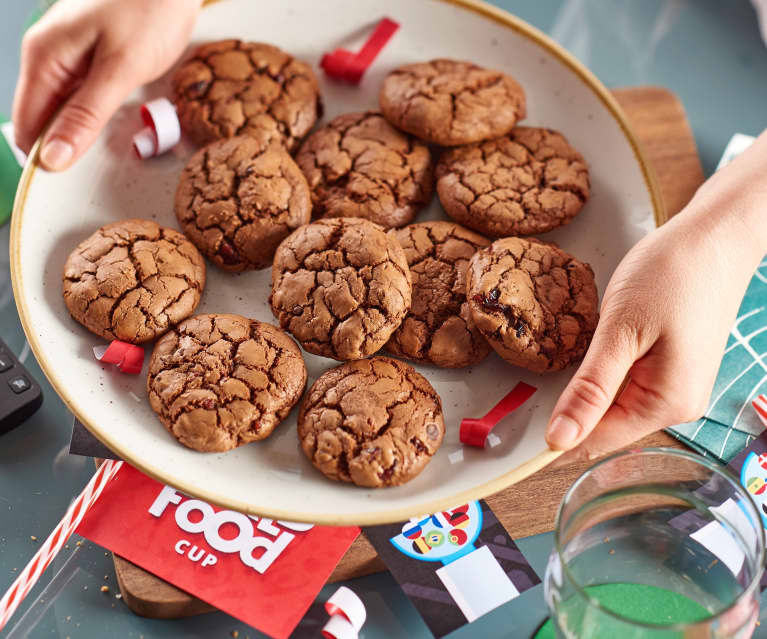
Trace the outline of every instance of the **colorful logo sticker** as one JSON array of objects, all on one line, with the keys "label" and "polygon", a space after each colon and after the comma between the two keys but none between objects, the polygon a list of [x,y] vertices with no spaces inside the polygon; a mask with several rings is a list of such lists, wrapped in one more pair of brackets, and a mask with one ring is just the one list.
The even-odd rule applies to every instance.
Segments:
[{"label": "colorful logo sticker", "polygon": [[474,544],[482,528],[482,512],[479,502],[474,501],[459,507],[419,518],[414,518],[404,524],[401,533],[389,540],[399,551],[408,556],[423,561],[439,561],[446,565],[476,549]]},{"label": "colorful logo sticker", "polygon": [[741,471],[740,480],[742,485],[747,489],[760,512],[763,526],[767,529],[767,454],[757,455],[751,451],[744,461]]}]

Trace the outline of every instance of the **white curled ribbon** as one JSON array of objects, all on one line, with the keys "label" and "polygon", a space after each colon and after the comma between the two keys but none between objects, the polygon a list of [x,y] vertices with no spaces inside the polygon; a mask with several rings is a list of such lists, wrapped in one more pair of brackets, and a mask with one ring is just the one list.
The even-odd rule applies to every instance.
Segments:
[{"label": "white curled ribbon", "polygon": [[143,159],[162,154],[174,147],[179,142],[181,135],[181,127],[175,107],[167,98],[162,97],[148,102],[142,105],[141,112],[145,127],[133,136],[133,146],[138,156]]},{"label": "white curled ribbon", "polygon": [[322,629],[322,634],[325,639],[358,639],[358,632],[348,620],[342,616],[338,615],[333,615]]},{"label": "white curled ribbon", "polygon": [[325,603],[325,609],[331,617],[327,624],[323,627],[322,634],[327,639],[357,639],[359,633],[366,620],[366,609],[360,598],[349,588],[341,585]]},{"label": "white curled ribbon", "polygon": [[358,632],[365,623],[366,617],[366,610],[364,605],[360,598],[350,589],[342,585],[327,601],[325,605],[326,610],[330,616],[339,614],[347,619]]}]

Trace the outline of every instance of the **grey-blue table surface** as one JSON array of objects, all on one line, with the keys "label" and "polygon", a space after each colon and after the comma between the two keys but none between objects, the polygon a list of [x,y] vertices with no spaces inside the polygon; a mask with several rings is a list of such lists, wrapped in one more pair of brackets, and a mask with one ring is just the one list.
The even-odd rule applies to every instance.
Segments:
[{"label": "grey-blue table surface", "polygon": [[[767,126],[767,50],[759,36],[756,15],[748,0],[496,0],[497,5],[512,12],[551,35],[590,67],[607,86],[661,85],[672,89],[684,102],[707,175],[712,172],[729,137],[737,131],[756,135]],[[46,400],[38,413],[22,427],[0,437],[0,593],[4,592],[40,544],[31,538],[44,539],[93,471],[92,461],[67,455],[72,417],[45,379],[27,345],[13,303],[8,264],[8,225],[0,229],[0,334],[42,385]],[[13,623],[22,623],[13,636],[50,637],[228,637],[236,629],[240,636],[263,636],[221,612],[183,620],[151,620],[137,617],[115,596],[116,586],[111,558],[101,549],[86,541],[74,555],[66,551],[24,602]],[[388,572],[348,582],[367,604],[368,619],[361,636],[367,639],[390,637],[428,638],[431,634]],[[529,637],[546,614],[540,585],[455,633],[451,637]],[[12,97],[17,78],[20,34],[27,21],[43,0],[1,0],[0,5],[0,113],[10,114]],[[520,547],[542,577],[551,545],[551,534],[519,540]],[[767,623],[762,623],[756,636],[767,637]],[[327,598],[335,587],[324,588],[319,598]],[[104,582],[112,586],[110,594],[99,591]]]}]

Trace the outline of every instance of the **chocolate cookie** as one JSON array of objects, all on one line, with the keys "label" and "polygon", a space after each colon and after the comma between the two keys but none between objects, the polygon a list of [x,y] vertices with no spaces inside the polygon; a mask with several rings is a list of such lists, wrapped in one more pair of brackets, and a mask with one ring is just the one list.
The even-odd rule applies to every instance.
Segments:
[{"label": "chocolate cookie", "polygon": [[263,268],[270,265],[277,245],[297,227],[310,221],[311,205],[309,190],[305,177],[288,153],[280,146],[266,146],[247,135],[214,142],[194,154],[182,173],[175,198],[175,213],[184,232],[205,255],[219,267],[231,271]]},{"label": "chocolate cookie", "polygon": [[495,241],[491,246],[477,251],[470,262],[467,277],[467,295],[472,316],[477,327],[496,351],[510,363],[537,372],[555,371],[566,367],[583,357],[596,327],[598,318],[598,296],[591,268],[552,244],[530,239],[512,237]]},{"label": "chocolate cookie", "polygon": [[433,193],[433,169],[429,149],[410,136],[397,130],[377,112],[343,114],[316,131],[305,141],[296,157],[297,162],[306,176],[311,189],[315,217],[357,217],[366,218],[387,228],[398,227],[409,223],[420,209],[429,202]]},{"label": "chocolate cookie", "polygon": [[63,276],[63,294],[66,305],[73,318],[91,331],[109,340],[115,339],[135,343],[150,341],[193,313],[199,302],[205,283],[205,263],[199,252],[181,233],[147,220],[129,219],[104,226],[78,245],[66,260]]},{"label": "chocolate cookie", "polygon": [[224,40],[203,45],[177,70],[173,78],[174,97],[182,127],[195,143],[202,145],[218,139],[243,134],[254,137],[264,144],[278,139],[292,153],[320,115],[321,107],[318,84],[310,66],[273,46],[261,43],[248,43],[237,40]]},{"label": "chocolate cookie", "polygon": [[489,246],[489,240],[452,222],[434,221],[411,225],[391,232],[403,248],[410,268],[413,285],[412,305],[409,313],[386,345],[388,351],[396,355],[449,368],[456,368],[479,363],[492,350],[474,325],[466,299],[466,271],[470,259],[477,249]]},{"label": "chocolate cookie", "polygon": [[315,222],[298,229],[281,244],[275,255],[272,273],[271,308],[283,328],[290,331],[308,352],[344,361],[364,358],[376,352],[384,345],[410,309],[411,303],[411,277],[403,250],[394,238],[388,236],[381,227],[367,220],[355,218],[335,218]]},{"label": "chocolate cookie", "polygon": [[344,364],[323,373],[312,386],[301,405],[298,421],[298,434],[303,450],[312,463],[329,478],[372,488],[401,485],[420,473],[440,446],[445,431],[440,398],[426,379],[407,363],[384,357],[377,357]]},{"label": "chocolate cookie", "polygon": [[569,222],[582,208],[589,196],[590,189],[588,168],[582,156],[571,147],[563,135],[550,129],[526,127],[516,127],[506,136],[480,143],[448,150],[440,158],[437,169],[439,198],[447,213],[458,222],[491,236],[525,235],[549,231]]},{"label": "chocolate cookie", "polygon": [[471,143],[506,134],[527,113],[524,90],[513,78],[498,71],[488,70],[468,62],[445,59],[437,59],[427,62],[407,65],[394,70],[385,79],[380,92],[381,109],[386,118],[396,126],[422,139],[444,146],[452,146]]},{"label": "chocolate cookie", "polygon": [[202,452],[221,452],[268,437],[299,400],[306,384],[306,370],[299,348],[292,339],[277,327],[236,315],[223,314],[196,315],[166,334],[156,345],[151,357],[147,385],[150,405],[170,433],[184,445]]}]

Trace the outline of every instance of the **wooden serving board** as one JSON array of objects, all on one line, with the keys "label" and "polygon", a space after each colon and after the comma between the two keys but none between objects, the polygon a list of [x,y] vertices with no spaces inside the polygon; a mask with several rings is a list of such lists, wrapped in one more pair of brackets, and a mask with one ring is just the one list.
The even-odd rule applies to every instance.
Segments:
[{"label": "wooden serving board", "polygon": [[[614,95],[625,111],[659,180],[668,216],[674,215],[683,208],[704,180],[696,145],[681,102],[673,93],[661,87],[639,87],[614,90]],[[545,468],[532,476],[486,499],[513,538],[520,538],[552,530],[557,507],[566,490],[588,466],[593,465],[592,461],[553,468]],[[125,602],[137,614],[148,617],[169,618],[193,615],[215,610],[210,606],[119,557],[114,556],[118,582]],[[329,578],[330,583],[387,569],[367,539],[360,535]],[[682,448],[682,444],[662,431],[643,438],[630,447],[664,446]]]}]

